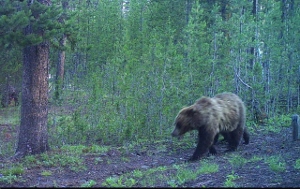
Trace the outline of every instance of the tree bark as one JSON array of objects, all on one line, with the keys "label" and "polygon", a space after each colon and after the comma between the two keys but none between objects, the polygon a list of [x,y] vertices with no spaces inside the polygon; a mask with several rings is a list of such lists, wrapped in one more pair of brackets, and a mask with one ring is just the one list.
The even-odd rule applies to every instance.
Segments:
[{"label": "tree bark", "polygon": [[16,156],[24,156],[30,154],[35,154],[45,152],[48,148],[47,120],[48,110],[48,81],[47,77],[48,73],[49,51],[49,46],[47,42],[40,43],[42,44],[34,46],[25,47],[24,51],[23,66],[23,74],[21,108],[21,120],[18,145],[16,152]]},{"label": "tree bark", "polygon": [[[20,158],[26,155],[36,154],[45,152],[49,149],[48,142],[47,124],[48,108],[48,75],[49,53],[49,42],[45,41],[37,45],[28,46],[24,48],[23,53],[23,76],[22,87],[21,110],[21,118],[20,129],[18,139],[17,150],[16,148],[15,158]],[[33,33],[32,27],[29,24],[24,30],[25,35]],[[40,0],[39,2],[45,4],[50,2]],[[43,31],[39,31],[38,34],[43,36]]]}]

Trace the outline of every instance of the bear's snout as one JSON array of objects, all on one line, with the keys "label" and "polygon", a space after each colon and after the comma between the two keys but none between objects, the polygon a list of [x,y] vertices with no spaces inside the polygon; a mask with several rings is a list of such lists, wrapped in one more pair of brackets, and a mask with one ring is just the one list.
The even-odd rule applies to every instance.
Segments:
[{"label": "bear's snout", "polygon": [[179,136],[179,130],[175,128],[171,134],[172,137],[176,137]]}]

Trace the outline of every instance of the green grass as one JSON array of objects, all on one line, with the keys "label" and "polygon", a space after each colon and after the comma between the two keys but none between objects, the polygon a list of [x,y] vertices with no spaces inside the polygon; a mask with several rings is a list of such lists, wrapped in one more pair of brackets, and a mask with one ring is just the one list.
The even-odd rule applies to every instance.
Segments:
[{"label": "green grass", "polygon": [[81,185],[81,187],[92,187],[97,184],[97,182],[93,180],[90,180],[86,182]]},{"label": "green grass", "polygon": [[45,170],[41,172],[41,175],[44,176],[51,176],[52,174],[52,172],[50,171]]},{"label": "green grass", "polygon": [[251,162],[257,162],[263,160],[263,159],[264,158],[260,157],[253,155],[255,156],[251,157],[252,158],[248,161]]},{"label": "green grass", "polygon": [[94,144],[90,146],[78,145],[65,145],[61,147],[61,150],[69,153],[76,154],[80,154],[78,155],[85,153],[94,153],[101,154],[106,152],[110,149],[106,146],[104,146],[94,145]]},{"label": "green grass", "polygon": [[214,163],[212,164],[208,163],[208,162],[204,160],[202,161],[201,162],[200,170],[199,168],[196,172],[198,175],[202,174],[206,174],[211,173],[218,172],[219,168],[219,165]]},{"label": "green grass", "polygon": [[267,125],[271,125],[276,128],[281,128],[282,126],[287,127],[289,127],[291,122],[291,116],[293,116],[289,114],[285,115],[281,114],[279,115],[278,115],[274,117],[272,117],[270,118],[268,123],[270,123]]},{"label": "green grass", "polygon": [[294,166],[295,169],[300,169],[300,159],[297,159]]},{"label": "green grass", "polygon": [[277,172],[284,172],[286,169],[286,164],[283,159],[279,156],[271,156],[269,157],[265,157],[265,161],[269,166],[272,171]]},{"label": "green grass", "polygon": [[81,170],[85,170],[86,169],[82,163],[83,161],[83,159],[79,156],[75,154],[69,155],[71,154],[52,154],[45,153],[38,155],[34,155],[26,156],[23,161],[23,164],[28,167],[44,166],[47,167],[67,167],[71,169],[73,171],[77,172]]},{"label": "green grass", "polygon": [[107,187],[125,187],[125,185],[123,183],[123,176],[119,176],[121,177],[110,177],[106,178],[106,179],[102,184],[102,186]]},{"label": "green grass", "polygon": [[143,172],[139,170],[134,170],[132,173],[133,177],[140,178],[143,176]]},{"label": "green grass", "polygon": [[0,177],[0,183],[4,183],[11,184],[17,181],[18,179],[16,175],[8,175]]},{"label": "green grass", "polygon": [[[17,181],[21,181],[20,180],[18,176],[24,174],[24,169],[22,165],[20,164],[16,164],[9,167],[3,168],[0,172],[2,176],[0,178],[0,184],[3,183],[11,184]],[[6,165],[9,166],[11,165]]]},{"label": "green grass", "polygon": [[195,180],[199,175],[204,174],[208,174],[216,172],[220,169],[217,164],[212,164],[204,160],[200,162],[201,165],[198,170],[192,167],[189,167],[189,164],[175,164],[171,166],[161,166],[153,168],[147,169],[137,169],[130,172],[124,174],[118,177],[108,177],[102,184],[102,186],[107,187],[145,187],[161,185],[166,185],[172,187],[184,186],[185,183]]},{"label": "green grass", "polygon": [[248,160],[244,158],[240,155],[236,154],[230,154],[229,158],[228,160],[233,167],[241,168],[242,167],[248,162]]},{"label": "green grass", "polygon": [[237,187],[235,182],[234,181],[240,177],[235,173],[234,172],[233,170],[232,173],[228,175],[227,174],[226,180],[224,184],[224,187]]},{"label": "green grass", "polygon": [[143,187],[152,186],[153,186],[157,183],[167,179],[165,172],[169,169],[165,166],[160,166],[158,167],[145,170],[140,170],[138,169],[124,174],[118,177],[113,177],[111,176],[105,179],[105,180],[101,185],[105,187],[132,187],[137,185],[138,184]]},{"label": "green grass", "polygon": [[3,108],[1,111],[3,112],[3,116],[0,116],[0,124],[5,124],[5,125],[7,124],[15,126],[13,125],[19,125],[20,121],[20,117],[19,110],[20,106],[18,107],[11,107]]},{"label": "green grass", "polygon": [[13,165],[12,167],[2,169],[0,172],[1,174],[5,176],[12,175],[22,175],[24,172],[24,167],[20,164],[15,164],[17,165]]},{"label": "green grass", "polygon": [[19,107],[13,107],[1,108],[0,104],[0,109],[1,113],[0,118],[0,123],[1,127],[3,125],[0,130],[0,156],[7,157],[8,157],[12,156],[15,152],[15,140],[17,127],[20,123]]},{"label": "green grass", "polygon": [[177,170],[176,179],[177,180],[176,184],[181,185],[182,185],[188,181],[196,179],[198,175],[196,171],[190,169],[184,168]]}]

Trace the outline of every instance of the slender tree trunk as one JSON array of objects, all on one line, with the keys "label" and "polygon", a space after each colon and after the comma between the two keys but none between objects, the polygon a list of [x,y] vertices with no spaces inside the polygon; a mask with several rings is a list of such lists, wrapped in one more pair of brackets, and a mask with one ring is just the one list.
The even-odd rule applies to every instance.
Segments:
[{"label": "slender tree trunk", "polygon": [[[61,94],[62,88],[63,87],[64,73],[65,56],[65,51],[63,50],[59,50],[58,56],[58,60],[57,64],[56,73],[55,95],[55,99],[59,99]],[[67,38],[65,34],[64,33],[61,39],[60,39],[59,44],[62,48],[63,47],[67,44],[66,43]]]},{"label": "slender tree trunk", "polygon": [[[37,45],[30,46],[24,47],[23,54],[23,75],[22,88],[21,111],[21,119],[20,128],[17,147],[15,157],[18,158],[31,154],[36,154],[44,152],[49,149],[48,142],[47,124],[48,108],[48,75],[49,53],[49,43],[45,41]],[[24,30],[25,35],[33,33],[31,25],[28,25]],[[43,0],[39,0],[38,2],[45,4],[50,2]],[[43,35],[43,31],[39,31],[39,35]]]},{"label": "slender tree trunk", "polygon": [[[59,99],[60,97],[63,86],[64,76],[64,71],[65,59],[66,55],[65,50],[59,50],[58,55],[58,59],[56,71],[55,95],[55,99]],[[63,34],[59,42],[60,47],[65,47],[67,39],[67,35]],[[66,0],[62,1],[62,6],[65,12],[68,7],[68,2],[69,1]],[[64,22],[65,17],[65,13],[59,20],[59,22]]]}]

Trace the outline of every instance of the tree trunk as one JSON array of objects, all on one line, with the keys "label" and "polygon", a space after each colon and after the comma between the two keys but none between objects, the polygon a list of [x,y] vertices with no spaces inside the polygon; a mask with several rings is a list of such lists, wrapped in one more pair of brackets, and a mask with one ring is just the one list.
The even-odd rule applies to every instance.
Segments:
[{"label": "tree trunk", "polygon": [[[60,97],[63,85],[64,73],[65,55],[65,51],[63,50],[59,50],[58,57],[57,67],[56,74],[55,94],[55,98],[57,101]],[[59,42],[60,46],[63,47],[67,44],[66,43],[67,38],[65,34],[63,34],[63,35]]]},{"label": "tree trunk", "polygon": [[[58,55],[57,69],[56,71],[55,96],[54,96],[57,101],[60,97],[63,86],[64,75],[64,71],[65,59],[66,55],[65,50],[59,50]],[[67,37],[64,33],[59,41],[60,48],[61,47],[65,47],[67,39]],[[65,0],[62,2],[62,6],[65,12],[68,7],[68,2],[69,1]],[[64,22],[65,18],[65,13],[59,20],[60,23]]]},{"label": "tree trunk", "polygon": [[[30,46],[24,47],[23,54],[23,75],[22,88],[21,111],[21,117],[20,130],[18,138],[18,142],[16,151],[15,158],[20,158],[26,155],[42,153],[49,149],[48,142],[47,124],[48,108],[48,75],[49,53],[49,43],[45,41],[37,45]],[[29,24],[24,30],[25,35],[33,33],[31,26]],[[49,1],[38,0],[39,2],[44,4],[49,3]],[[43,36],[43,31],[39,31],[38,34]]]},{"label": "tree trunk", "polygon": [[22,156],[30,154],[35,154],[45,152],[48,148],[47,122],[48,108],[48,81],[47,77],[48,73],[49,51],[49,46],[47,42],[41,43],[41,44],[34,46],[25,47],[24,51],[23,66],[23,74],[21,108],[21,120],[19,138],[18,144],[16,152],[16,156]]}]

